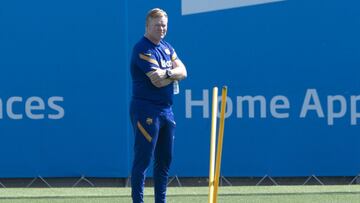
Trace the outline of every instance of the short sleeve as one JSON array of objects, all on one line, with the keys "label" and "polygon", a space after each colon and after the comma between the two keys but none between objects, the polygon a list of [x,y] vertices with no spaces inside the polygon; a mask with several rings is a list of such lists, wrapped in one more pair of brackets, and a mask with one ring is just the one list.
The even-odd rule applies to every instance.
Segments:
[{"label": "short sleeve", "polygon": [[172,49],[171,54],[171,61],[176,61],[174,60],[178,59],[178,57],[174,49],[172,47],[171,51]]},{"label": "short sleeve", "polygon": [[167,44],[168,48],[169,48],[170,52],[171,61],[176,61],[174,60],[178,59],[178,57],[175,50],[172,46],[172,44],[171,46],[168,42]]},{"label": "short sleeve", "polygon": [[159,68],[159,64],[157,60],[156,59],[155,54],[153,53],[149,50],[145,51],[136,53],[138,54],[134,57],[136,57],[136,63],[139,68],[145,73],[149,72],[154,70],[154,68]]}]

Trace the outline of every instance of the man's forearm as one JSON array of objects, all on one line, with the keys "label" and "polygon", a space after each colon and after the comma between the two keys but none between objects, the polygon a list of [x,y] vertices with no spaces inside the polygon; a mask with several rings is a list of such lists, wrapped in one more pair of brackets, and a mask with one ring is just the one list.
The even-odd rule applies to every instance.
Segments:
[{"label": "man's forearm", "polygon": [[179,60],[175,60],[173,63],[173,68],[170,70],[168,70],[168,74],[172,80],[182,80],[186,78],[187,76],[187,72],[186,68],[183,63]]}]

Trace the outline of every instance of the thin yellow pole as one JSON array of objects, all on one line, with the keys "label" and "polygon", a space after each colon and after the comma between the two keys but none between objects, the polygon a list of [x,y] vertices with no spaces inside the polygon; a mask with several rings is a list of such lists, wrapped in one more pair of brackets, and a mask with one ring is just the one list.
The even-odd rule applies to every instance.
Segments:
[{"label": "thin yellow pole", "polygon": [[226,106],[227,90],[227,86],[223,86],[222,89],[221,111],[220,114],[220,122],[218,136],[218,142],[217,151],[216,162],[215,177],[214,184],[214,188],[213,203],[215,203],[217,202],[219,179],[220,173],[221,159],[222,153],[223,137],[224,133],[225,115]]},{"label": "thin yellow pole", "polygon": [[218,88],[214,86],[213,90],[212,105],[212,113],[211,128],[210,147],[210,158],[209,177],[209,194],[208,203],[213,203],[214,181],[215,158],[216,135],[217,123],[218,103]]}]

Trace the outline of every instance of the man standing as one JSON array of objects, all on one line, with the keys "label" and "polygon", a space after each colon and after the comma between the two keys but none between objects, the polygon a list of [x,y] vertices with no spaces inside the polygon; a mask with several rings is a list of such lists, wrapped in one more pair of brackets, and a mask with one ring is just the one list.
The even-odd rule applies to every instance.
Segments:
[{"label": "man standing", "polygon": [[174,91],[178,81],[186,78],[187,74],[186,68],[179,58],[171,45],[164,40],[167,30],[168,16],[164,10],[156,8],[149,11],[146,18],[146,30],[145,34],[133,48],[131,63],[132,89],[132,98],[130,108],[130,114],[135,136],[134,153],[134,157],[131,176],[132,198],[134,203],[142,203],[146,170],[150,164],[152,157],[154,157],[154,175],[155,203],[166,203],[166,189],[173,150],[173,142],[176,124],[172,110],[173,98]]}]

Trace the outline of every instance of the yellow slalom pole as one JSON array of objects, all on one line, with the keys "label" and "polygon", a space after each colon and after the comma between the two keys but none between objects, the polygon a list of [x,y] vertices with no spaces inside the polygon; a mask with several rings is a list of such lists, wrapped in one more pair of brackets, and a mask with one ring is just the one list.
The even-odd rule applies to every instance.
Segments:
[{"label": "yellow slalom pole", "polygon": [[210,158],[209,177],[209,192],[208,203],[213,203],[214,187],[214,177],[215,161],[215,157],[216,135],[217,123],[218,103],[218,88],[214,86],[213,90],[212,105],[212,113],[211,128],[210,147]]},{"label": "yellow slalom pole", "polygon": [[217,201],[219,180],[220,172],[221,159],[222,153],[223,137],[224,133],[225,115],[226,106],[227,90],[227,86],[223,86],[222,91],[221,109],[220,116],[220,122],[218,136],[218,142],[217,151],[216,162],[215,177],[214,184],[214,188],[213,203],[216,203]]}]

